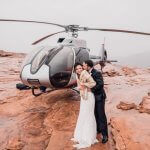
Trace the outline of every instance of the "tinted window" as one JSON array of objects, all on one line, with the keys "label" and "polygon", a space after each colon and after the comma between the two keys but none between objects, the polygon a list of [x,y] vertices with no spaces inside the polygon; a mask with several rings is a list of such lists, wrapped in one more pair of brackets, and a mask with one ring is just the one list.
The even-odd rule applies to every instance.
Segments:
[{"label": "tinted window", "polygon": [[71,74],[72,74],[72,70],[74,65],[74,54],[71,48],[67,47],[63,47],[63,49],[58,52],[51,60],[48,65],[50,66],[50,79],[53,86],[58,87],[63,87],[67,85],[70,80]]},{"label": "tinted window", "polygon": [[48,54],[52,52],[51,51],[54,49],[47,47],[45,47],[45,48],[39,51],[38,54],[35,55],[32,61],[31,66],[31,73],[36,73],[38,70],[46,60]]},{"label": "tinted window", "polygon": [[81,48],[77,51],[76,52],[76,62],[78,62],[83,63],[84,61],[89,59],[89,53],[85,48]]}]

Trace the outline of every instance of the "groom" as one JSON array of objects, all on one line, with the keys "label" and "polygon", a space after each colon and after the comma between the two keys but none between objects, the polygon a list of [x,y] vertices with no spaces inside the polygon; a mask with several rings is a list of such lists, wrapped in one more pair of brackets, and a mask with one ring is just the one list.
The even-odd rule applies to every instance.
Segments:
[{"label": "groom", "polygon": [[103,78],[101,72],[100,72],[92,67],[95,65],[93,65],[93,61],[92,60],[88,60],[83,62],[83,69],[88,71],[91,75],[95,81],[96,82],[96,86],[92,88],[92,92],[94,93],[95,99],[95,115],[97,126],[97,133],[100,133],[101,132],[103,137],[102,139],[102,143],[106,143],[108,140],[108,134],[107,119],[105,113],[105,103],[106,95],[104,89],[104,85]]}]

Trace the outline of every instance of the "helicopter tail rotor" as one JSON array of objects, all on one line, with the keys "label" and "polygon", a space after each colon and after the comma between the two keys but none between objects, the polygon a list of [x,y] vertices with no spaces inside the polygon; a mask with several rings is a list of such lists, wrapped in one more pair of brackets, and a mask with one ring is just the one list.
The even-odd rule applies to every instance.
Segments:
[{"label": "helicopter tail rotor", "polygon": [[101,56],[101,61],[103,61],[107,60],[107,52],[105,48],[105,39],[104,37],[104,42],[101,47],[99,55]]}]

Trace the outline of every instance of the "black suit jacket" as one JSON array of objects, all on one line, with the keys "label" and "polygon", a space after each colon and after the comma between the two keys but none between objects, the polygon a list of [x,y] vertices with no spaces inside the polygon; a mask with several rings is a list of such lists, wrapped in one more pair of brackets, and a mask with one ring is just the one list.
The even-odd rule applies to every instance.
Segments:
[{"label": "black suit jacket", "polygon": [[107,98],[106,97],[105,91],[104,88],[104,83],[103,78],[101,72],[100,72],[97,70],[93,68],[91,72],[91,76],[92,76],[96,83],[96,87],[95,85],[92,89],[93,94],[94,93],[96,101],[103,99]]}]

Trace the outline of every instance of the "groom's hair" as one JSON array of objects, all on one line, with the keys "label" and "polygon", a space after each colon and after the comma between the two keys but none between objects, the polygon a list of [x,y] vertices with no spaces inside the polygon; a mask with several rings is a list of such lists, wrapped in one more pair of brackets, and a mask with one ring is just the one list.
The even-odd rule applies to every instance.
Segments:
[{"label": "groom's hair", "polygon": [[83,62],[88,65],[88,66],[92,68],[94,65],[92,60],[87,60]]}]

